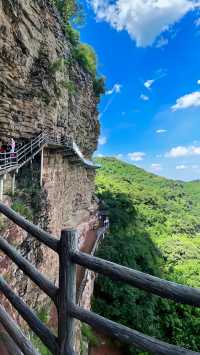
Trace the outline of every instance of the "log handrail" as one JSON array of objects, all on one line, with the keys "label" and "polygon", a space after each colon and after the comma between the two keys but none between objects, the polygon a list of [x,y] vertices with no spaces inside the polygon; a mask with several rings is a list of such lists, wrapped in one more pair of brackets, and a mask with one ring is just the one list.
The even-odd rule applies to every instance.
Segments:
[{"label": "log handrail", "polygon": [[21,216],[13,210],[5,205],[1,202],[0,203],[0,212],[10,219],[12,221],[19,226],[24,230],[29,233],[50,248],[57,252],[58,248],[58,239],[52,236],[48,233],[32,223],[28,221],[28,220]]},{"label": "log handrail", "polygon": [[0,276],[0,290],[6,297],[15,308],[18,312],[28,324],[33,331],[43,342],[53,354],[56,354],[56,351],[58,351],[58,347],[57,343],[56,338],[50,331],[30,309],[21,299],[21,298],[14,293],[3,278],[4,277]]},{"label": "log handrail", "polygon": [[71,304],[70,310],[70,314],[75,318],[89,325],[101,333],[106,334],[120,341],[128,344],[133,345],[145,351],[151,352],[156,355],[199,355],[200,353],[196,352],[164,342],[157,339],[153,337],[145,335],[142,333],[107,319],[90,311],[88,311],[78,306]]},{"label": "log handrail", "polygon": [[14,341],[23,353],[25,355],[39,355],[38,351],[34,348],[32,344],[26,337],[20,329],[19,327],[8,314],[4,308],[0,305],[0,320],[3,326]]},{"label": "log handrail", "polygon": [[[58,337],[55,337],[50,331],[37,317],[29,308],[10,288],[4,279],[0,276],[0,290],[7,298],[51,352],[56,355],[75,355],[75,319],[85,322],[97,330],[126,343],[131,344],[144,350],[156,355],[200,355],[200,353],[167,343],[146,335],[105,318],[90,311],[86,311],[76,304],[76,264],[109,277],[114,280],[123,282],[135,287],[157,295],[163,298],[168,298],[180,303],[187,304],[200,308],[200,289],[182,285],[155,277],[136,270],[131,269],[81,252],[77,250],[78,234],[73,230],[62,230],[60,241],[31,223],[7,207],[0,203],[0,211],[5,215],[39,240],[58,253],[59,257],[59,284],[58,288],[53,285],[32,266],[26,259],[21,256],[4,240],[0,236],[0,248],[55,302],[58,314]],[[8,332],[16,343],[19,335],[12,322],[11,328]],[[0,319],[3,323],[3,317],[0,307]],[[34,351],[26,355],[36,355]],[[98,235],[96,236],[100,238],[100,231]]]},{"label": "log handrail", "polygon": [[0,249],[18,266],[26,275],[30,277],[32,281],[36,284],[56,303],[56,297],[58,292],[58,288],[55,286],[44,276],[28,261],[9,244],[5,239],[0,236]]},{"label": "log handrail", "polygon": [[196,307],[200,307],[200,288],[196,288],[182,285],[177,283],[161,279],[157,277],[135,270],[95,257],[79,251],[71,254],[71,258],[72,262],[98,273],[102,274],[109,277],[115,281],[120,281],[128,284],[133,287],[138,288],[147,292],[155,294],[163,298],[173,300],[179,303],[191,305]]}]

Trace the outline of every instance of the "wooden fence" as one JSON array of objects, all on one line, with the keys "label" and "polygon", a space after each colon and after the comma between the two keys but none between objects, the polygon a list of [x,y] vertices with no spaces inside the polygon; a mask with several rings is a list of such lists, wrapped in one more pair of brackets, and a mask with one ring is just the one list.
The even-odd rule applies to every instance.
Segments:
[{"label": "wooden fence", "polygon": [[[153,354],[178,355],[189,355],[200,354],[156,339],[102,317],[90,311],[85,310],[76,304],[76,264],[109,277],[114,280],[123,282],[140,289],[183,304],[188,304],[196,307],[200,307],[200,289],[188,287],[160,279],[156,277],[109,262],[93,256],[80,252],[77,248],[77,233],[73,230],[63,230],[61,234],[60,240],[58,240],[46,232],[29,222],[6,206],[0,203],[0,212],[25,230],[59,255],[59,284],[57,288],[11,246],[1,236],[0,241],[0,248],[11,260],[17,264],[20,269],[50,297],[56,306],[58,314],[58,336],[53,335],[46,325],[43,324],[23,301],[13,292],[4,279],[0,276],[0,290],[12,304],[34,332],[48,348],[52,354],[59,355],[75,355],[74,349],[75,341],[75,318],[91,326],[98,331],[126,343],[131,344],[136,347]],[[29,341],[2,307],[0,307],[0,321],[21,350],[26,355],[34,355],[38,354]]]}]

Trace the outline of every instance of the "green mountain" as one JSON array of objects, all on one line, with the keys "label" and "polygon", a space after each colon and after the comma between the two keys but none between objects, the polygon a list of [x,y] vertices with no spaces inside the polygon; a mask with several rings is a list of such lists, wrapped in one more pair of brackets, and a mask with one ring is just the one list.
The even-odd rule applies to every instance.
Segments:
[{"label": "green mountain", "polygon": [[[97,160],[102,166],[97,175],[96,182],[97,194],[104,204],[109,216],[111,224],[109,235],[105,239],[99,251],[99,256],[111,261],[170,280],[196,287],[200,287],[200,181],[188,182],[175,181],[156,176],[141,169],[113,158],[103,158]],[[200,311],[189,306],[184,306],[135,289],[120,283],[115,283],[104,277],[99,276],[96,283],[93,309],[100,314],[113,320],[150,335],[156,336],[161,339],[166,341],[200,351]],[[123,346],[124,354],[143,354],[135,349]]]}]

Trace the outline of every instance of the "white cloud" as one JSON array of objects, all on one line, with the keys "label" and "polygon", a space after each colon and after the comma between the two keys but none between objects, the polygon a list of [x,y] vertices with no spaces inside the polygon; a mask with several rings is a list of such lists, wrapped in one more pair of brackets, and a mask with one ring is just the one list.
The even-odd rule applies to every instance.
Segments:
[{"label": "white cloud", "polygon": [[200,27],[200,18],[198,18],[195,22],[196,27]]},{"label": "white cloud", "polygon": [[161,171],[162,169],[162,168],[161,164],[157,163],[152,163],[151,166],[153,169],[153,170],[157,171]]},{"label": "white cloud", "polygon": [[150,90],[153,84],[157,81],[161,79],[167,75],[167,71],[164,69],[160,69],[155,72],[155,75],[154,79],[150,79],[145,81],[144,84],[145,87],[149,90]]},{"label": "white cloud", "polygon": [[105,145],[107,142],[107,138],[104,136],[100,136],[98,141],[99,145]]},{"label": "white cloud", "polygon": [[132,153],[128,153],[128,156],[130,160],[135,161],[139,161],[143,160],[146,154],[143,152],[134,152]]},{"label": "white cloud", "polygon": [[146,95],[142,94],[140,95],[140,99],[144,101],[148,101],[149,99],[150,98]]},{"label": "white cloud", "polygon": [[107,22],[118,31],[126,30],[134,41],[138,47],[145,47],[153,44],[156,38],[162,33],[167,31],[186,14],[199,6],[199,0],[128,0],[117,0],[114,2],[110,0],[90,0],[90,1],[98,20]]},{"label": "white cloud", "polygon": [[192,151],[192,154],[189,155],[200,155],[200,147],[191,147]]},{"label": "white cloud", "polygon": [[179,146],[172,148],[170,151],[165,154],[165,157],[174,158],[190,156],[200,155],[200,146]]},{"label": "white cloud", "polygon": [[158,129],[157,128],[156,133],[160,134],[165,133],[168,131],[165,129]]},{"label": "white cloud", "polygon": [[112,105],[113,101],[118,93],[119,94],[120,94],[122,87],[122,85],[117,83],[115,84],[114,85],[112,89],[111,89],[106,92],[106,95],[111,96],[105,106],[102,112],[101,113],[100,117],[102,117],[108,110],[111,105]]},{"label": "white cloud", "polygon": [[177,98],[176,104],[171,107],[172,111],[176,111],[178,110],[185,109],[193,107],[199,107],[200,105],[200,92],[198,91],[196,92],[192,92],[194,93],[187,94],[183,96],[178,99]]},{"label": "white cloud", "polygon": [[116,93],[117,94],[121,92],[122,86],[122,85],[117,83],[115,84],[114,84],[113,88],[107,91],[106,90],[106,95],[113,95],[111,94]]},{"label": "white cloud", "polygon": [[182,170],[187,169],[187,166],[185,165],[177,165],[176,168],[176,170]]},{"label": "white cloud", "polygon": [[156,44],[156,48],[161,48],[165,46],[169,43],[169,40],[168,39],[163,37],[162,35],[157,41]]},{"label": "white cloud", "polygon": [[162,158],[162,154],[158,154],[157,153],[156,158]]},{"label": "white cloud", "polygon": [[96,156],[97,157],[101,158],[105,156],[104,155],[100,153],[97,153]]},{"label": "white cloud", "polygon": [[199,81],[198,79],[197,84],[200,85],[200,80]]},{"label": "white cloud", "polygon": [[154,84],[155,80],[156,79],[150,79],[152,80],[147,80],[144,84],[144,86],[148,89],[150,89],[153,84]]}]

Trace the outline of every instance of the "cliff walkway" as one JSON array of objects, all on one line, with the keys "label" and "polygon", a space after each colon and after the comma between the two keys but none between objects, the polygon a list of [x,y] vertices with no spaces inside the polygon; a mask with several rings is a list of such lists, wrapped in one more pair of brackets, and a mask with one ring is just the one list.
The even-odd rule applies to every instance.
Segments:
[{"label": "cliff walkway", "polygon": [[[112,337],[118,340],[132,345],[146,352],[158,355],[200,355],[200,353],[174,345],[162,341],[112,321],[90,311],[84,309],[79,305],[77,300],[76,279],[76,265],[80,266],[108,277],[117,282],[124,282],[131,286],[156,295],[160,297],[169,299],[182,304],[186,304],[195,307],[200,307],[200,289],[186,286],[158,278],[145,273],[122,266],[82,252],[77,248],[78,236],[76,230],[63,230],[60,239],[58,239],[29,222],[11,209],[0,203],[0,212],[59,255],[59,282],[57,287],[36,269],[32,264],[16,251],[4,238],[0,237],[0,249],[42,290],[46,293],[55,305],[58,313],[58,334],[55,336],[46,325],[43,324],[34,313],[9,286],[2,276],[0,276],[0,290],[27,323],[35,334],[40,338],[53,355],[75,355],[74,349],[75,343],[75,320],[77,319],[89,325],[99,332]],[[4,308],[0,305],[0,320],[4,327],[20,349],[26,355],[38,355],[37,351],[23,333],[19,327],[6,312]]]},{"label": "cliff walkway", "polygon": [[52,134],[45,132],[43,132],[35,138],[15,151],[15,153],[0,153],[0,176],[12,172],[19,170],[23,166],[30,161],[34,159],[35,156],[40,153],[45,146],[50,148],[57,149],[61,150],[71,163],[83,165],[85,168],[94,169],[98,168],[99,166],[94,164],[92,161],[85,158],[77,145],[72,138],[68,137],[64,137]]}]

